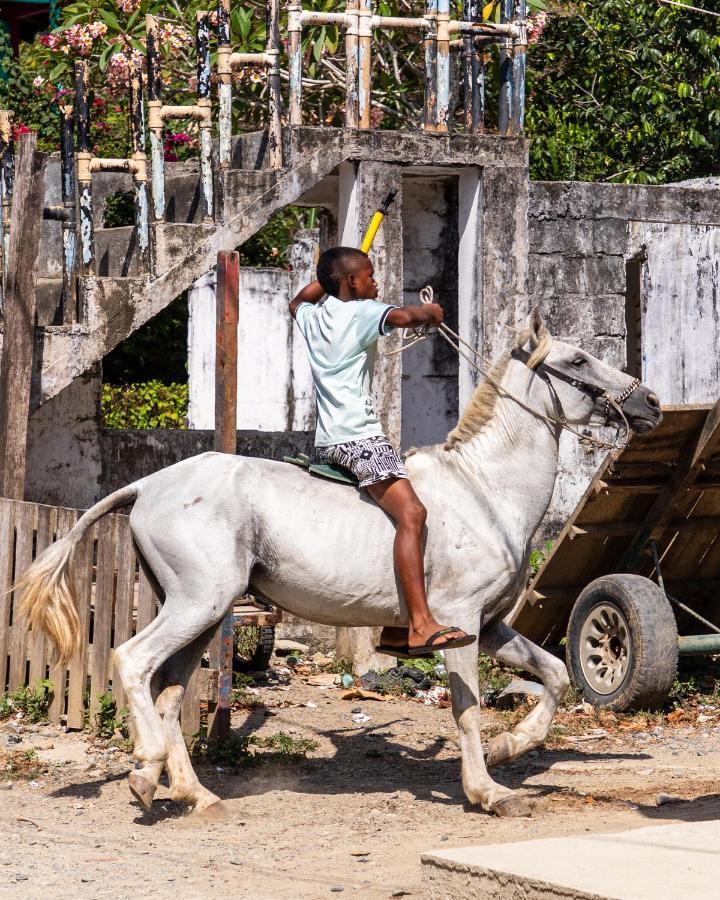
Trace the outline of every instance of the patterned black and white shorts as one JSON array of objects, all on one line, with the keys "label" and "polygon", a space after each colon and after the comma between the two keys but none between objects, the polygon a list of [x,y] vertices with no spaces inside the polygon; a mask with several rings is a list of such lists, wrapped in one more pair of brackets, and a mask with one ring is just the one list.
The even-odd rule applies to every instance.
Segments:
[{"label": "patterned black and white shorts", "polygon": [[408,478],[408,474],[399,456],[389,441],[383,435],[371,437],[334,445],[315,447],[314,461],[323,464],[334,464],[346,468],[356,476],[362,488],[393,478]]}]

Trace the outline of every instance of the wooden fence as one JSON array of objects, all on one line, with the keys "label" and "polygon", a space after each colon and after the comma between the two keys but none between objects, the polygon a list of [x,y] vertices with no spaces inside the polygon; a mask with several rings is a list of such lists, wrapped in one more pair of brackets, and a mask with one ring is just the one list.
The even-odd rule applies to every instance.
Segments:
[{"label": "wooden fence", "polygon": [[[54,664],[52,652],[43,635],[30,631],[19,613],[19,599],[11,590],[12,584],[42,550],[71,530],[83,511],[0,498],[0,693],[50,678],[54,686],[49,718],[56,724],[64,720],[69,728],[82,728],[89,710],[91,724],[99,706],[99,697],[111,691],[119,709],[125,705],[125,695],[113,661],[113,649],[126,641],[152,621],[158,613],[158,601],[154,590],[140,567],[133,545],[128,515],[110,514],[91,527],[76,548],[71,574],[76,587],[83,638],[80,651],[64,669]],[[185,733],[191,736],[199,730],[201,705],[208,702],[212,679],[210,669],[199,667],[191,677],[182,709],[182,726]]]}]

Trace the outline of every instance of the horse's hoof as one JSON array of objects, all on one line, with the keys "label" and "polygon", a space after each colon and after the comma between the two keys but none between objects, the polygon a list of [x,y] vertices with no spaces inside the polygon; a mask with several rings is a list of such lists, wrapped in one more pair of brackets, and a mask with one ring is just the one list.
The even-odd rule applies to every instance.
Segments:
[{"label": "horse's hoof", "polygon": [[192,818],[204,821],[226,821],[230,816],[230,811],[222,801],[218,799],[208,804],[198,803],[192,813]]},{"label": "horse's hoof", "polygon": [[138,802],[147,810],[151,809],[152,803],[156,788],[151,782],[137,771],[133,771],[129,774],[128,781],[129,789]]},{"label": "horse's hoof", "polygon": [[511,759],[513,755],[512,737],[508,731],[497,735],[488,741],[485,756],[485,763],[487,768],[491,768]]},{"label": "horse's hoof", "polygon": [[496,801],[490,805],[489,811],[500,817],[525,817],[532,816],[536,806],[534,801],[525,797],[517,796],[513,794],[502,798]]}]

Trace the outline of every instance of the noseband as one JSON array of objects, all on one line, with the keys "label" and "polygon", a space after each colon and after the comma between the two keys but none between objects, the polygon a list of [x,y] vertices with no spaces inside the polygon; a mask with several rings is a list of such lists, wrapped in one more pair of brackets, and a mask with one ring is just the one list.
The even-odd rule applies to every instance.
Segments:
[{"label": "noseband", "polygon": [[[602,399],[604,406],[604,424],[609,425],[612,408],[618,409],[622,415],[622,409],[625,403],[641,383],[636,377],[625,390],[616,396],[612,395],[604,388],[566,374],[542,362],[533,369],[547,384],[551,392],[559,414],[559,420],[563,426],[567,424],[560,400],[549,378],[551,376],[570,385],[595,400]],[[527,365],[531,356],[529,352],[516,347],[511,352],[511,357]]]}]

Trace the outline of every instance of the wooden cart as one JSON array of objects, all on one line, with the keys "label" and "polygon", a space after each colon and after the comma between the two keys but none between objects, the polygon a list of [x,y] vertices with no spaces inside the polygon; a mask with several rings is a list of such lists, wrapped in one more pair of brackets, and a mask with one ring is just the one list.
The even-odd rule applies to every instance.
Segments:
[{"label": "wooden cart", "polygon": [[693,405],[667,407],[660,427],[649,436],[634,436],[621,454],[609,454],[508,619],[515,628],[535,642],[555,652],[565,651],[571,675],[590,703],[614,709],[647,708],[664,702],[676,676],[678,655],[720,654],[720,548],[720,401],[715,406]]}]

